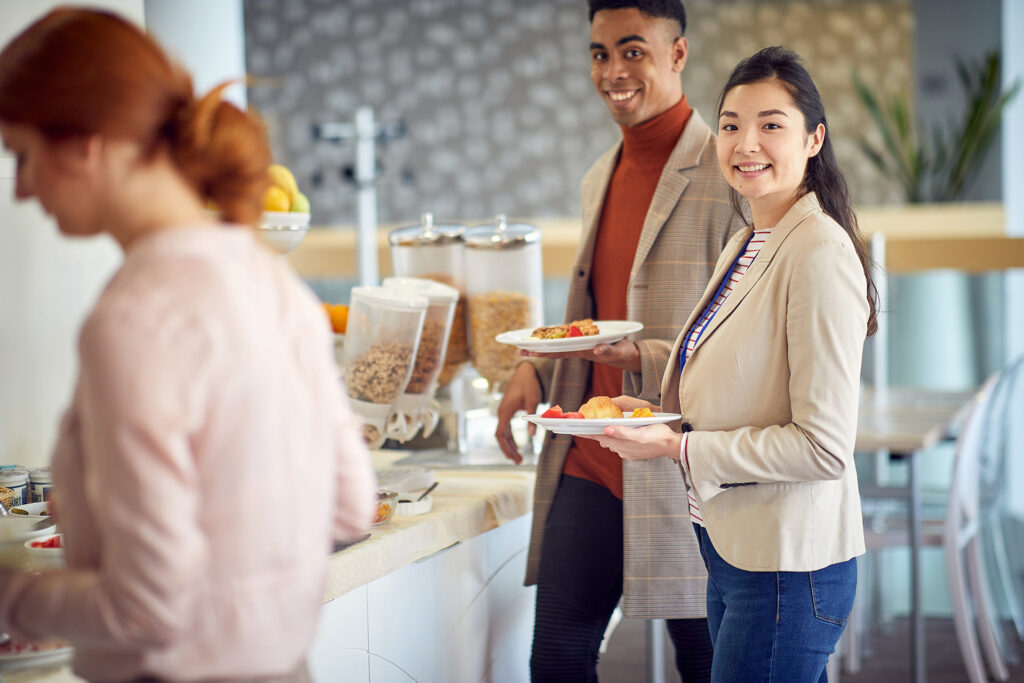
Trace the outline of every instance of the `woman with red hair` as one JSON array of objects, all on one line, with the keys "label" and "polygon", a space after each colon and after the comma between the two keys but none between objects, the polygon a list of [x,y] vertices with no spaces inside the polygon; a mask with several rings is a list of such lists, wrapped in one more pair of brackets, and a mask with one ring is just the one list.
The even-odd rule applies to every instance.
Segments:
[{"label": "woman with red hair", "polygon": [[[0,137],[17,162],[16,197],[37,200],[68,236],[110,235],[124,251],[124,260],[83,324],[79,341],[79,378],[51,460],[68,568],[42,573],[0,573],[0,630],[28,640],[63,638],[75,645],[74,672],[92,681],[307,681],[305,656],[316,627],[332,540],[350,540],[368,527],[374,508],[374,479],[358,425],[339,387],[326,320],[313,294],[255,238],[270,157],[264,131],[250,116],[219,98],[223,86],[197,100],[188,77],[146,33],[113,14],[90,10],[58,8],[28,28],[0,52]],[[220,208],[225,222],[216,221],[204,208],[211,199]],[[279,502],[295,499],[286,516],[275,511]]]}]

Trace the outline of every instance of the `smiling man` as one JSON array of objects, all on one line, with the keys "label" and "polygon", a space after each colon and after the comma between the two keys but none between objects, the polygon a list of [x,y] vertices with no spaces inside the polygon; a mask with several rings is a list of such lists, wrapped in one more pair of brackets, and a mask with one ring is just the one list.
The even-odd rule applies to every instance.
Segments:
[{"label": "smiling man", "polygon": [[[673,341],[698,302],[724,243],[743,222],[733,209],[732,196],[717,165],[715,136],[684,96],[681,75],[687,62],[686,15],[680,0],[593,0],[589,1],[591,78],[623,137],[591,167],[582,182],[583,231],[570,286],[565,319],[631,320],[642,322],[645,329],[628,339],[588,351],[534,356],[518,367],[499,406],[497,440],[510,460],[521,459],[509,426],[517,410],[533,412],[542,399],[572,411],[593,396],[633,395],[659,405],[661,380]],[[687,499],[680,470],[668,461],[625,462],[592,440],[548,435],[538,465],[533,527],[526,582],[538,586],[531,670],[534,681],[595,681],[598,650],[607,623],[621,596],[626,617],[667,619],[680,674],[686,683],[710,679],[711,647],[705,615],[705,573],[688,513]]]}]

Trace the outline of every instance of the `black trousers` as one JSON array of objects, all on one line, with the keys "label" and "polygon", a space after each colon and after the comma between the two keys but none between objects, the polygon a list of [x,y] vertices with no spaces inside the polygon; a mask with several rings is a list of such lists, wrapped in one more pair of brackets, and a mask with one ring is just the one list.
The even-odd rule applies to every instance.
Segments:
[{"label": "black trousers", "polygon": [[[584,479],[563,475],[546,523],[538,581],[530,676],[534,683],[595,682],[599,647],[610,617],[622,594],[623,580],[623,541],[622,502],[604,487]],[[684,683],[709,681],[713,651],[706,619],[667,619],[668,630],[675,649],[675,663]]]}]

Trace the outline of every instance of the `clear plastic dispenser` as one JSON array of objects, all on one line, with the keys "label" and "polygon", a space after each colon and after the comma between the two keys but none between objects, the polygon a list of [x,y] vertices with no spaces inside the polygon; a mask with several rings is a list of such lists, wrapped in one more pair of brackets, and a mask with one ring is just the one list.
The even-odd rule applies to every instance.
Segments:
[{"label": "clear plastic dispenser", "polygon": [[399,396],[386,422],[386,436],[402,442],[411,440],[422,426],[424,437],[429,437],[438,423],[440,409],[434,398],[444,361],[459,293],[457,289],[428,279],[407,277],[389,277],[381,284],[384,288],[424,296],[428,301],[414,366],[403,394]]},{"label": "clear plastic dispenser", "polygon": [[419,224],[398,228],[389,232],[389,240],[393,271],[396,277],[415,277],[429,279],[455,288],[460,294],[456,306],[444,362],[438,381],[440,387],[447,386],[469,360],[466,323],[466,308],[463,245],[462,236],[466,227],[456,223],[435,223],[433,213],[424,213]]},{"label": "clear plastic dispenser", "polygon": [[527,223],[511,223],[501,214],[495,221],[468,229],[463,235],[471,360],[479,374],[487,380],[492,391],[500,391],[520,361],[518,348],[496,342],[495,336],[503,332],[542,325],[542,269],[540,229]]},{"label": "clear plastic dispenser", "polygon": [[371,448],[379,448],[386,438],[386,425],[388,417],[407,386],[413,371],[429,300],[424,296],[405,290],[398,290],[377,286],[359,286],[352,289],[344,353],[344,382],[354,410],[364,421],[364,436]]}]

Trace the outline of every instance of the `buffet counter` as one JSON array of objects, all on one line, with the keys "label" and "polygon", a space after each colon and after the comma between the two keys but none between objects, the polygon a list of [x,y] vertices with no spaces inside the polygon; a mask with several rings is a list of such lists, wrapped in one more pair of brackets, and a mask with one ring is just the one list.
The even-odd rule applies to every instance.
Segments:
[{"label": "buffet counter", "polygon": [[[331,561],[325,601],[333,600],[361,586],[454,545],[480,535],[523,516],[531,511],[535,469],[528,466],[509,468],[450,469],[434,469],[438,486],[431,494],[433,505],[430,512],[416,516],[395,516],[383,526],[372,528],[370,538],[333,555]],[[406,451],[380,451],[373,454],[375,468],[380,471],[408,455]]]},{"label": "buffet counter", "polygon": [[[332,555],[321,623],[309,657],[313,680],[381,681],[487,680],[499,671],[510,680],[527,680],[535,589],[522,586],[530,528],[534,467],[433,468],[438,487],[432,492],[432,511],[418,516],[397,516],[372,530],[369,538]],[[4,683],[80,683],[66,666],[56,669],[1,674]],[[381,471],[409,454],[403,451],[374,452],[374,466]]]}]

